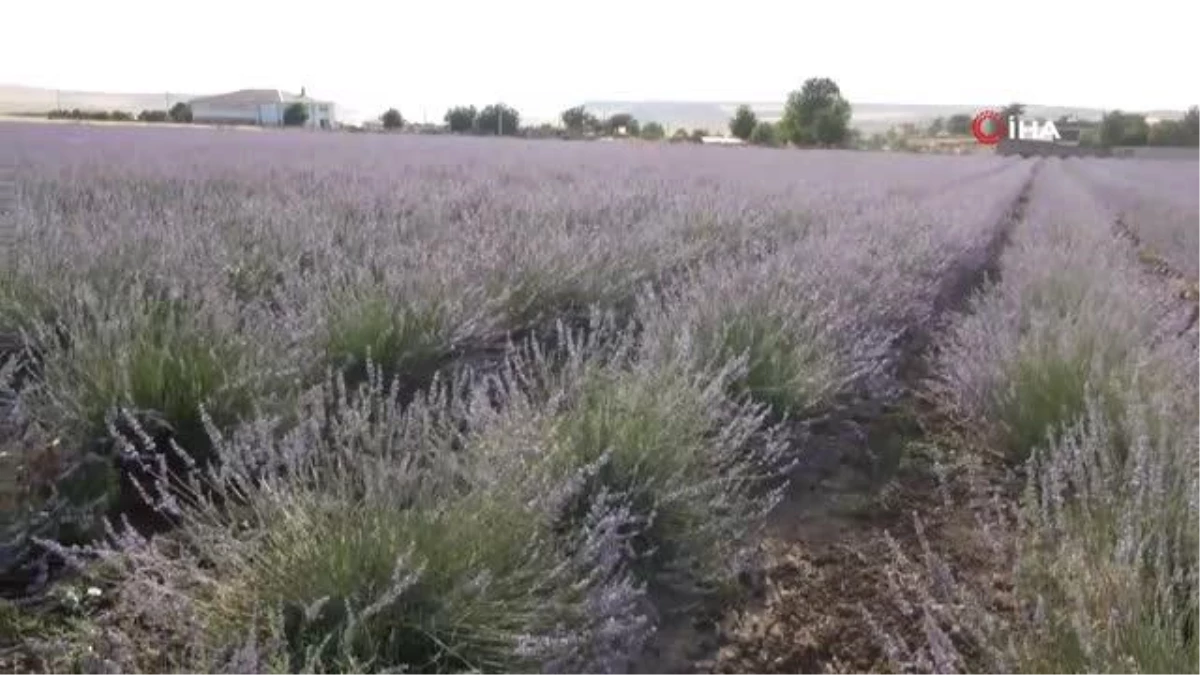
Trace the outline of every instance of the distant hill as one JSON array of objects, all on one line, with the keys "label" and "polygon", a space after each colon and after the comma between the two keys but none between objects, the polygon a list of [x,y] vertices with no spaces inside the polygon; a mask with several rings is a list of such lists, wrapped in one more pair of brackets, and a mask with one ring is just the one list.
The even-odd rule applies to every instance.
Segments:
[{"label": "distant hill", "polygon": [[134,114],[147,109],[159,110],[166,109],[177,102],[190,100],[196,95],[183,93],[115,93],[61,90],[5,84],[0,84],[0,114],[15,114],[44,113],[57,108],[91,111],[124,111]]},{"label": "distant hill", "polygon": [[[690,129],[701,128],[713,132],[725,132],[729,121],[740,102],[624,101],[601,101],[584,102],[584,107],[601,117],[620,112],[630,113],[640,121],[657,121],[669,129],[682,127]],[[973,114],[977,111],[991,106],[980,104],[935,104],[852,103],[852,125],[868,134],[905,123],[925,124],[938,117],[946,117],[959,113]],[[1099,121],[1104,113],[1103,109],[1065,106],[1029,105],[1026,109],[1027,115],[1055,119],[1063,115],[1072,115],[1084,120]],[[770,121],[778,120],[782,116],[784,105],[783,101],[771,102],[746,102],[760,118]],[[1163,119],[1177,119],[1183,116],[1183,111],[1144,111],[1147,116]]]}]

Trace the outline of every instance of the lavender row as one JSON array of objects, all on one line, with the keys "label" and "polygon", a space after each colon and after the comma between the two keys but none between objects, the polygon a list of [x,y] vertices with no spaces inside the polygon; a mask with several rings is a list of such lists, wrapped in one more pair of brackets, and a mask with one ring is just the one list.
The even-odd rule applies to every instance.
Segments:
[{"label": "lavender row", "polygon": [[[912,657],[924,663],[963,662],[962,654],[949,654],[946,625],[971,625],[970,637],[991,669],[1099,670],[1117,667],[1188,671],[1196,666],[1196,637],[1191,627],[1197,602],[1197,407],[1195,326],[1179,325],[1178,303],[1158,279],[1146,274],[1110,226],[1111,211],[1077,175],[1058,161],[1049,161],[1036,180],[1027,212],[1001,262],[1002,281],[975,301],[971,309],[947,334],[936,366],[942,407],[956,415],[971,435],[969,447],[983,448],[1021,466],[1029,481],[1019,504],[1020,518],[993,520],[991,544],[1014,572],[1020,610],[1014,617],[991,615],[940,576],[927,587],[931,595],[921,601],[927,614],[928,649]],[[960,610],[949,611],[937,602],[953,597]],[[927,574],[940,575],[937,564],[930,564]]]},{"label": "lavender row", "polygon": [[1200,272],[1200,199],[1197,186],[1200,181],[1200,162],[1186,161],[1123,160],[1096,160],[1077,163],[1073,168],[1092,188],[1095,194],[1141,239],[1147,254],[1166,259],[1172,267],[1194,280]]}]

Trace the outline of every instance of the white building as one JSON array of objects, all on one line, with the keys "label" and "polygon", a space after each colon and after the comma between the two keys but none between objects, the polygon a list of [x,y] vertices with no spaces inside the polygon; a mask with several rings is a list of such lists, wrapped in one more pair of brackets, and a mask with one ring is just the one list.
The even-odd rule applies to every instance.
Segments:
[{"label": "white building", "polygon": [[286,109],[293,104],[301,103],[308,109],[308,117],[305,126],[311,128],[334,128],[336,124],[336,108],[333,102],[316,100],[307,96],[303,88],[298,96],[273,89],[246,89],[218,95],[193,99],[189,103],[194,123],[233,124],[270,126],[282,126]]}]

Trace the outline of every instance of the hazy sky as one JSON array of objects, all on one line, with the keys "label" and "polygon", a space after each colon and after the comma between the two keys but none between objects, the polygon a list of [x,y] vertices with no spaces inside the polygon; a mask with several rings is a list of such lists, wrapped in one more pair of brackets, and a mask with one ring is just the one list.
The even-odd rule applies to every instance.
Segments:
[{"label": "hazy sky", "polygon": [[810,76],[832,76],[852,102],[1004,104],[1010,101],[1124,109],[1183,108],[1200,100],[1190,74],[1196,35],[1189,1],[1141,0],[1108,8],[1094,2],[921,0],[810,2],[800,0],[591,2],[563,0],[456,0],[416,3],[399,0],[196,0],[5,0],[0,22],[0,83],[124,92],[169,91],[204,94],[249,87],[298,89],[372,115],[394,104],[410,119],[439,119],[447,105],[503,100],[530,117],[548,117],[584,99],[646,99],[778,101]]}]

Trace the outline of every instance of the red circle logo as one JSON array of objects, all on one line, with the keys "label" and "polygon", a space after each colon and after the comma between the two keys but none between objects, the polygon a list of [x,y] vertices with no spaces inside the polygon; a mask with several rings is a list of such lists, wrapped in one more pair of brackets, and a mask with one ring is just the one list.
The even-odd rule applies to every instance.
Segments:
[{"label": "red circle logo", "polygon": [[993,110],[984,110],[974,117],[971,128],[972,133],[979,143],[986,145],[997,145],[1002,138],[1006,137],[1008,132],[1007,125],[1001,112]]}]

